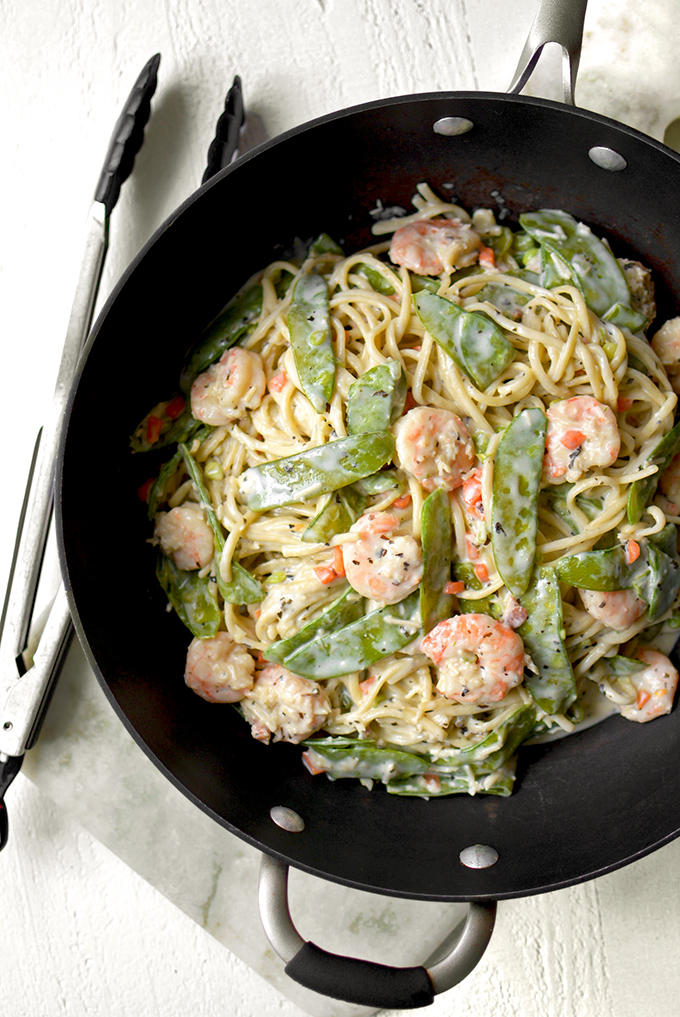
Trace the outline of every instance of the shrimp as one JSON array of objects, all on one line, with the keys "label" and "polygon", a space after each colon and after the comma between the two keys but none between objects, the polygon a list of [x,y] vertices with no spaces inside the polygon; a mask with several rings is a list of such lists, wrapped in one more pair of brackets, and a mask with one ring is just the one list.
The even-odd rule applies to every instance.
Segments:
[{"label": "shrimp", "polygon": [[237,347],[226,351],[218,362],[212,365],[194,380],[191,390],[191,409],[194,417],[204,423],[214,426],[224,425],[237,418],[247,409],[255,409],[260,405],[266,389],[266,379],[263,364],[259,354]]},{"label": "shrimp", "polygon": [[440,668],[436,688],[445,698],[466,704],[474,704],[481,707],[489,706],[502,700],[510,690],[522,682],[526,660],[523,641],[516,632],[487,615],[470,613],[458,615],[440,622],[422,639],[422,650]]},{"label": "shrimp", "polygon": [[419,274],[428,275],[439,275],[444,269],[461,268],[472,264],[477,260],[482,238],[468,224],[464,224],[458,220],[434,219],[432,220],[418,220],[399,229],[393,235],[389,252],[391,261]]},{"label": "shrimp", "polygon": [[647,608],[647,604],[630,590],[625,590],[609,592],[580,589],[579,591],[586,611],[594,618],[615,631],[624,631],[640,618]]},{"label": "shrimp", "polygon": [[650,342],[651,346],[665,369],[674,391],[680,393],[680,316],[667,320],[652,337]]},{"label": "shrimp", "polygon": [[409,535],[389,535],[397,528],[399,521],[396,516],[388,513],[366,513],[352,525],[350,532],[358,532],[359,539],[341,545],[346,577],[352,587],[363,596],[389,604],[400,601],[417,587],[421,580],[423,571],[422,550],[417,540]]},{"label": "shrimp", "polygon": [[667,656],[650,648],[642,648],[637,651],[637,658],[646,665],[644,669],[631,675],[630,680],[637,693],[636,703],[621,708],[621,715],[629,720],[641,723],[654,719],[671,711],[680,675]]},{"label": "shrimp", "polygon": [[205,518],[202,507],[192,502],[188,502],[167,512],[158,513],[155,520],[154,540],[159,543],[164,554],[173,558],[178,568],[184,570],[202,569],[210,563],[214,552],[214,539],[212,530]]},{"label": "shrimp", "polygon": [[297,675],[279,664],[268,664],[258,675],[252,688],[241,701],[241,708],[250,725],[253,737],[268,744],[271,736],[274,741],[283,741],[297,744],[321,728],[329,715],[331,709],[328,695],[318,683]]},{"label": "shrimp", "polygon": [[475,462],[475,449],[469,434],[462,420],[451,411],[424,406],[417,406],[404,415],[393,427],[396,443],[396,461],[399,466],[416,478],[424,489],[431,492],[438,488],[451,491],[461,486]]},{"label": "shrimp", "polygon": [[589,396],[578,396],[554,403],[547,410],[548,423],[543,471],[544,479],[551,483],[574,482],[586,471],[594,467],[608,467],[616,461],[620,448],[620,435],[615,415],[610,408]]},{"label": "shrimp", "polygon": [[214,637],[202,640],[195,638],[188,647],[185,671],[185,681],[188,687],[210,703],[233,703],[243,699],[244,695],[253,687],[255,664],[253,657],[243,645],[236,643],[227,632],[218,632]]}]

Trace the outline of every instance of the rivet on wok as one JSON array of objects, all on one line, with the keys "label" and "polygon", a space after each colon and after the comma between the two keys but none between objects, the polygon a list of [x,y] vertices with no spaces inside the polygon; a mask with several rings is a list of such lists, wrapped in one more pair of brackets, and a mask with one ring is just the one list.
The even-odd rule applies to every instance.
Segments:
[{"label": "rivet on wok", "polygon": [[446,136],[457,136],[468,132],[474,127],[474,123],[468,119],[460,117],[446,117],[440,119],[434,123],[433,128],[434,132]]},{"label": "rivet on wok", "polygon": [[459,857],[461,863],[467,867],[477,869],[486,868],[495,864],[499,858],[498,852],[490,846],[477,844],[467,847],[460,852]]},{"label": "rivet on wok", "polygon": [[280,806],[275,806],[270,811],[270,816],[274,823],[285,831],[293,833],[301,832],[305,826],[303,819],[294,811],[288,807]]},{"label": "rivet on wok", "polygon": [[606,170],[616,172],[623,170],[627,167],[627,160],[617,152],[610,148],[597,146],[590,149],[588,154],[591,160],[599,167]]}]

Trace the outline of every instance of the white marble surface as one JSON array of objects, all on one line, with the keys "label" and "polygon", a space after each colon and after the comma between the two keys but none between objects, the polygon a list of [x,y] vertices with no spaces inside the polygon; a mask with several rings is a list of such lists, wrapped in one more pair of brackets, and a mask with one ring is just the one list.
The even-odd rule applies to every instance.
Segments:
[{"label": "white marble surface", "polygon": [[[0,137],[0,333],[5,409],[4,475],[0,513],[0,588],[7,576],[24,480],[34,439],[49,401],[79,262],[82,226],[113,124],[138,70],[156,50],[162,53],[159,86],[145,144],[114,214],[102,298],[155,227],[198,184],[216,118],[235,72],[243,77],[247,102],[271,135],[328,111],[383,96],[445,88],[502,90],[508,85],[532,18],[535,0],[283,0],[144,0],[136,5],[110,0],[6,0],[0,7]],[[259,928],[254,899],[258,854],[210,822],[164,780],[120,726],[76,648],[72,651],[41,738],[8,794],[12,840],[0,859],[3,910],[0,940],[2,1017],[145,1013],[148,1017],[221,1014],[341,1017],[353,1009],[316,998],[288,981]],[[580,887],[502,905],[491,946],[482,963],[461,986],[438,998],[428,1013],[535,1017],[645,1017],[676,1012],[680,983],[680,844],[675,843],[619,872]],[[676,0],[590,0],[577,100],[659,138],[680,109],[680,67],[675,56],[680,14]],[[406,962],[453,923],[458,909],[355,894],[295,873],[291,899],[303,933],[337,949],[369,939],[390,963]],[[549,52],[528,90],[559,97],[556,54]],[[337,939],[325,929],[330,914],[338,924]],[[125,393],[106,393],[112,404]]]}]

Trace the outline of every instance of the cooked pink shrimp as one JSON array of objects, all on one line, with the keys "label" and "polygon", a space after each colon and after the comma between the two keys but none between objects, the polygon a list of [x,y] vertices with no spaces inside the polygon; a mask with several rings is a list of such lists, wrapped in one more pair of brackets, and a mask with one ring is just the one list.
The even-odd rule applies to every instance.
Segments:
[{"label": "cooked pink shrimp", "polygon": [[647,608],[647,604],[630,590],[625,590],[609,592],[580,589],[579,591],[586,611],[594,618],[615,631],[623,631],[628,628],[639,619]]},{"label": "cooked pink shrimp", "polygon": [[665,322],[657,332],[651,337],[650,344],[666,371],[674,391],[680,391],[680,317],[675,317]]},{"label": "cooked pink shrimp", "polygon": [[213,556],[214,550],[213,532],[206,520],[202,507],[197,504],[189,502],[168,511],[158,513],[155,522],[154,537],[160,544],[164,554],[173,558],[178,568],[185,570],[192,570],[202,568],[209,564]]},{"label": "cooked pink shrimp", "polygon": [[671,461],[669,465],[662,473],[659,480],[659,490],[666,500],[662,507],[668,514],[675,515],[680,514],[680,454],[676,454]]},{"label": "cooked pink shrimp", "polygon": [[245,410],[257,408],[262,400],[266,387],[265,371],[259,354],[237,347],[226,351],[218,362],[212,365],[194,380],[191,390],[191,407],[193,416],[204,423],[216,426],[222,425],[238,418]]},{"label": "cooked pink shrimp", "polygon": [[671,712],[680,675],[667,656],[650,648],[643,648],[637,651],[637,658],[646,665],[645,669],[631,675],[630,679],[637,692],[636,703],[621,708],[621,715],[629,720],[643,723]]},{"label": "cooked pink shrimp", "polygon": [[187,686],[207,701],[215,703],[231,703],[241,700],[252,687],[255,665],[255,661],[245,646],[236,643],[227,632],[218,632],[214,637],[207,639],[194,639],[189,646],[186,660],[185,679]]},{"label": "cooked pink shrimp", "polygon": [[395,232],[392,239],[390,249],[390,259],[397,264],[402,265],[411,271],[425,275],[439,275],[444,269],[461,268],[472,264],[477,260],[482,238],[468,224],[464,224],[459,220],[451,220],[443,219],[420,220],[406,225]]},{"label": "cooked pink shrimp", "polygon": [[396,516],[388,513],[367,513],[353,524],[349,532],[358,532],[359,540],[341,544],[346,577],[352,587],[363,596],[389,604],[399,602],[418,586],[422,577],[423,568],[421,547],[417,540],[409,535],[389,535],[397,528],[399,521]]},{"label": "cooked pink shrimp", "polygon": [[417,406],[404,415],[393,427],[396,443],[396,461],[399,466],[416,478],[424,489],[431,492],[438,488],[450,491],[461,486],[475,462],[475,449],[469,434],[462,420],[451,411],[424,406]]},{"label": "cooked pink shrimp", "polygon": [[574,482],[590,468],[611,466],[616,460],[620,449],[620,436],[616,417],[610,408],[589,396],[577,396],[553,404],[547,408],[548,423],[543,471],[544,478],[550,483]]},{"label": "cooked pink shrimp", "polygon": [[502,700],[510,690],[523,681],[525,654],[522,639],[514,631],[485,614],[462,614],[442,621],[422,639],[422,650],[440,668],[436,688],[445,697],[461,703],[487,706]]},{"label": "cooked pink shrimp", "polygon": [[258,674],[252,689],[241,702],[241,708],[251,727],[253,737],[268,744],[272,735],[275,741],[284,741],[296,744],[309,736],[322,727],[330,712],[330,704],[326,691],[317,683],[299,676],[279,664],[269,664]]}]

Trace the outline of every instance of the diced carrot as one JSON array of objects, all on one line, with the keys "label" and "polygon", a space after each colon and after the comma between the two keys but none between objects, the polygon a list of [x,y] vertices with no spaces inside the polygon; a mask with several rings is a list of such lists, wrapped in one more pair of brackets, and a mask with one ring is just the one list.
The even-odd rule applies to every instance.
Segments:
[{"label": "diced carrot", "polygon": [[562,446],[572,450],[582,445],[586,438],[586,436],[583,432],[576,430],[570,430],[565,432],[561,439]]},{"label": "diced carrot", "polygon": [[425,784],[428,791],[437,792],[441,789],[441,782],[438,776],[434,774],[424,774],[424,780]]},{"label": "diced carrot", "polygon": [[492,248],[484,246],[481,246],[479,254],[479,262],[484,265],[491,268],[495,267],[495,254]]},{"label": "diced carrot", "polygon": [[149,492],[155,481],[155,478],[149,478],[139,487],[138,491],[138,495],[141,500],[148,503]]},{"label": "diced carrot", "polygon": [[630,565],[637,560],[640,555],[640,545],[634,540],[629,540],[626,545],[625,556],[626,564]]},{"label": "diced carrot", "polygon": [[409,389],[406,396],[404,408],[404,414],[408,412],[411,409],[418,405],[414,397],[411,389]]},{"label": "diced carrot", "polygon": [[185,400],[181,395],[177,395],[165,406],[165,415],[169,418],[173,420],[177,418],[181,414],[185,407]]},{"label": "diced carrot", "polygon": [[269,387],[270,391],[279,392],[284,388],[288,380],[285,372],[282,372],[274,376],[273,376],[269,383]]},{"label": "diced carrot", "polygon": [[360,691],[365,695],[369,692],[376,683],[378,679],[376,675],[370,677],[359,683]]},{"label": "diced carrot", "polygon": [[450,581],[445,584],[443,592],[448,595],[457,595],[461,593],[465,590],[465,583],[462,581]]},{"label": "diced carrot", "polygon": [[325,585],[327,585],[334,581],[337,577],[334,569],[328,566],[319,566],[314,569],[315,574],[320,582]]},{"label": "diced carrot", "polygon": [[146,432],[147,432],[147,440],[150,444],[154,444],[160,436],[163,426],[162,420],[154,415],[148,416]]},{"label": "diced carrot", "polygon": [[625,412],[631,408],[633,404],[634,400],[630,398],[624,397],[619,397],[617,401],[617,411],[621,413]]},{"label": "diced carrot", "polygon": [[476,576],[482,583],[487,582],[489,578],[488,569],[485,563],[480,562],[480,563],[475,564],[474,568]]},{"label": "diced carrot", "polygon": [[345,570],[343,553],[341,545],[336,545],[334,549],[333,566],[333,570],[338,578],[345,576]]},{"label": "diced carrot", "polygon": [[472,538],[468,532],[466,535],[466,546],[468,549],[468,556],[472,562],[473,561],[480,556],[480,552],[477,549],[477,544],[474,543]]},{"label": "diced carrot", "polygon": [[484,511],[482,499],[481,469],[477,469],[464,481],[462,489],[463,499],[466,507],[471,513],[479,518],[484,518]]},{"label": "diced carrot", "polygon": [[402,509],[407,507],[411,502],[411,494],[404,494],[393,501],[393,506],[398,509]]},{"label": "diced carrot", "polygon": [[326,772],[324,769],[317,766],[311,762],[310,755],[308,751],[302,752],[302,759],[305,766],[309,772],[313,775],[318,775]]},{"label": "diced carrot", "polygon": [[649,691],[643,689],[639,689],[636,704],[637,709],[641,709],[651,697]]}]

